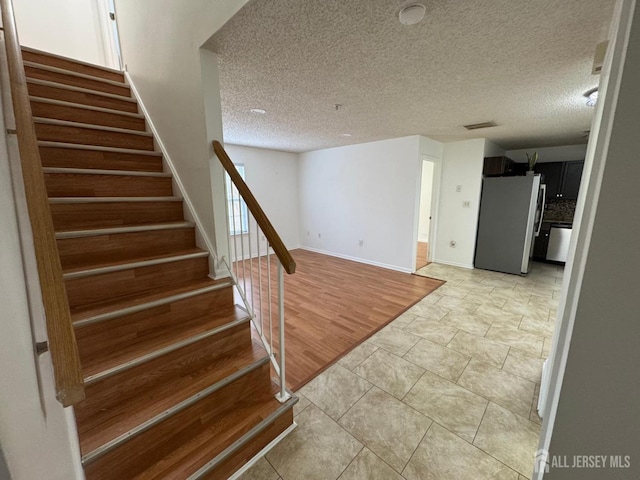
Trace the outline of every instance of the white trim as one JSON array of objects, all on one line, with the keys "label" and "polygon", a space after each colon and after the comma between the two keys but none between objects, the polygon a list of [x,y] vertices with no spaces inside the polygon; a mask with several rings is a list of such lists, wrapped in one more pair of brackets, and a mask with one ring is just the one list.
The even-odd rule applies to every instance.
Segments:
[{"label": "white trim", "polygon": [[[428,245],[429,245],[427,259],[428,262],[433,262],[435,257],[435,248],[438,212],[441,170],[441,158],[427,154],[419,154],[419,174],[416,183],[416,197],[414,213],[414,239],[412,247],[412,259],[411,264],[415,266],[415,260],[417,256],[417,244],[419,240],[420,209],[422,189],[422,171],[425,161],[433,163],[430,210],[429,214],[430,218]],[[414,268],[410,271],[413,273],[418,270]]]},{"label": "white trim", "polygon": [[226,268],[219,266],[220,260],[213,246],[211,241],[204,228],[201,220],[197,213],[171,158],[168,151],[164,145],[154,124],[129,73],[125,70],[124,75],[131,90],[132,96],[138,103],[139,110],[144,116],[149,130],[153,135],[158,148],[163,156],[163,162],[171,172],[176,186],[182,197],[185,219],[194,223],[196,228],[197,246],[208,251],[212,260],[211,269],[216,279],[222,277],[229,276]]},{"label": "white trim", "polygon": [[[585,170],[577,203],[573,227],[574,233],[571,240],[558,308],[558,319],[549,356],[549,371],[546,381],[541,383],[540,396],[546,398],[541,413],[543,418],[538,450],[549,450],[554,429],[576,316],[583,281],[602,183],[608,155],[609,145],[612,136],[617,104],[625,65],[636,5],[636,0],[622,0],[616,4],[611,30],[610,42],[600,80],[600,95],[591,127],[592,135],[589,141],[585,161]],[[542,480],[544,476],[544,468],[532,475],[532,480]]]},{"label": "white trim", "polygon": [[327,251],[306,246],[298,246],[299,249],[310,251],[321,254],[344,259],[374,266],[396,271],[404,273],[412,274],[414,270],[406,268],[396,266],[373,261],[357,257],[350,256]]},{"label": "white trim", "polygon": [[276,445],[281,441],[290,433],[298,427],[295,421],[290,426],[268,444],[259,452],[253,457],[231,476],[228,480],[237,480],[271,450]]},{"label": "white trim", "polygon": [[444,260],[439,259],[435,259],[434,258],[433,263],[435,263],[453,266],[472,270],[476,268],[471,264],[467,264],[455,262]]}]

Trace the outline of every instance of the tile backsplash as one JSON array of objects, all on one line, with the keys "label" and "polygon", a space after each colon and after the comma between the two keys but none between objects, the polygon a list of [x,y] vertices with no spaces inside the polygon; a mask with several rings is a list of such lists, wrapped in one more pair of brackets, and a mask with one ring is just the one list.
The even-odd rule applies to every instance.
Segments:
[{"label": "tile backsplash", "polygon": [[571,222],[573,221],[576,205],[576,200],[566,200],[561,199],[557,200],[551,200],[546,204],[544,216],[544,221]]}]

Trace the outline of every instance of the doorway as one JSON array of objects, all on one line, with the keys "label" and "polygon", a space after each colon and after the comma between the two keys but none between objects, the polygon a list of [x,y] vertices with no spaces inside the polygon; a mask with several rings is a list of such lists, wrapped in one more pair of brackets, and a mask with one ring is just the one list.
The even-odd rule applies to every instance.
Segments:
[{"label": "doorway", "polygon": [[103,48],[105,61],[104,62],[106,66],[120,71],[123,67],[117,22],[115,0],[96,0],[97,9],[101,27]]},{"label": "doorway", "polygon": [[435,161],[426,156],[422,156],[420,191],[420,196],[418,214],[418,226],[415,269],[418,270],[429,264],[432,257],[432,247],[431,243],[433,199],[434,197],[434,181]]}]

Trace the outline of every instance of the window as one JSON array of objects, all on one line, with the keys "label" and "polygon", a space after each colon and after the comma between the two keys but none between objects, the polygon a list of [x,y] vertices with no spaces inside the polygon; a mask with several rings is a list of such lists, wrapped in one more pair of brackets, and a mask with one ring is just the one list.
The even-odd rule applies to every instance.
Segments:
[{"label": "window", "polygon": [[[225,179],[226,183],[227,200],[228,204],[229,226],[230,235],[238,235],[248,233],[248,215],[246,203],[241,198],[237,189],[231,181],[230,177],[227,174]],[[243,180],[245,179],[245,170],[244,165],[236,165],[236,168]]]}]

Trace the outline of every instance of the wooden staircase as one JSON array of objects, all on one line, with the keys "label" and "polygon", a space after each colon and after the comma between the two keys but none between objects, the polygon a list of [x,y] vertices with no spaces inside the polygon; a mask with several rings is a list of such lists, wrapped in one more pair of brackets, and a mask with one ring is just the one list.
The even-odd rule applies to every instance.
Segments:
[{"label": "wooden staircase", "polygon": [[210,277],[209,252],[196,247],[195,225],[185,220],[181,195],[173,188],[171,174],[163,172],[163,155],[155,150],[154,134],[150,133],[122,73],[29,49],[23,49],[25,72],[56,237],[84,377],[86,400],[74,407],[85,475],[89,479],[225,479],[291,426],[294,398],[280,404],[274,397],[277,387],[271,382],[271,361],[262,345],[252,341],[250,319],[245,310],[234,304],[233,285],[229,279],[215,280]]}]

